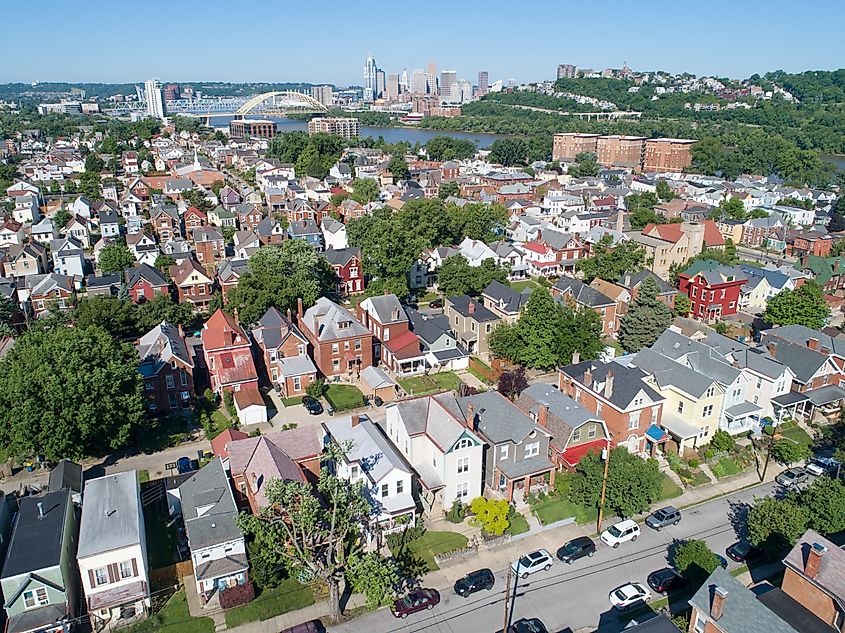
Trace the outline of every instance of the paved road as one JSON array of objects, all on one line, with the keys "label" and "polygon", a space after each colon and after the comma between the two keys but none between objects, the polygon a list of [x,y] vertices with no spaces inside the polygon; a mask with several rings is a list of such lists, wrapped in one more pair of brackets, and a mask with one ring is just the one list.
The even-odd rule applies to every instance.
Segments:
[{"label": "paved road", "polygon": [[739,246],[737,246],[737,252],[744,258],[760,262],[765,264],[770,263],[779,266],[785,264],[790,265],[797,261],[795,257],[786,257],[782,255],[774,254],[767,254],[757,250]]},{"label": "paved road", "polygon": [[[732,509],[752,501],[754,497],[768,495],[775,485],[766,483],[684,511],[683,521],[678,525],[656,532],[645,527],[637,542],[624,544],[615,550],[599,543],[595,557],[580,560],[571,566],[558,563],[547,572],[541,572],[518,582],[514,610],[514,620],[523,617],[539,617],[551,631],[599,630],[603,633],[614,633],[623,629],[624,623],[609,607],[608,594],[614,588],[628,581],[645,582],[648,573],[667,565],[668,551],[675,539],[701,538],[707,541],[713,551],[723,555],[726,547],[737,539],[729,517]],[[441,588],[442,602],[432,610],[413,615],[405,620],[398,620],[385,608],[329,630],[339,633],[378,631],[382,633],[405,631],[436,633],[490,633],[501,630],[503,622],[504,572],[495,569],[497,583],[493,591],[478,593],[466,600],[455,596],[450,588]]]}]

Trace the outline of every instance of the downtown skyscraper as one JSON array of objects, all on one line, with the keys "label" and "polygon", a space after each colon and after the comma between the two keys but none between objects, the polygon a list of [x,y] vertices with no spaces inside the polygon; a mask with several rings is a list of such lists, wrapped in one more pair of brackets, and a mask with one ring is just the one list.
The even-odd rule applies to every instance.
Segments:
[{"label": "downtown skyscraper", "polygon": [[[363,97],[364,101],[373,101],[380,96],[379,75],[380,70],[377,66],[375,58],[370,54],[367,58],[364,71],[364,82]],[[381,91],[384,87],[384,81],[382,72]]]}]

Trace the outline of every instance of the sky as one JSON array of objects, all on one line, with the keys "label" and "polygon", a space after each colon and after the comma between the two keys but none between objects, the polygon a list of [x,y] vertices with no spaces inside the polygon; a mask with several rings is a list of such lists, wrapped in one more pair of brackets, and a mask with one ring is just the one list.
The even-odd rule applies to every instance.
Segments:
[{"label": "sky", "polygon": [[505,0],[433,0],[409,2],[252,0],[243,3],[214,0],[146,0],[140,3],[109,0],[48,0],[44,2],[4,2],[3,20],[18,27],[5,29],[0,42],[0,83],[46,81],[123,83],[158,77],[165,81],[295,82],[361,84],[365,59],[370,52],[387,73],[424,68],[433,59],[441,69],[456,69],[459,77],[475,81],[479,70],[488,70],[491,82],[513,78],[519,83],[553,79],[558,62],[590,68],[621,67],[625,61],[634,70],[659,70],[741,78],[778,69],[794,72],[845,67],[845,45],[839,32],[845,19],[845,3],[840,0],[736,0],[623,2],[615,0],[509,2]]}]

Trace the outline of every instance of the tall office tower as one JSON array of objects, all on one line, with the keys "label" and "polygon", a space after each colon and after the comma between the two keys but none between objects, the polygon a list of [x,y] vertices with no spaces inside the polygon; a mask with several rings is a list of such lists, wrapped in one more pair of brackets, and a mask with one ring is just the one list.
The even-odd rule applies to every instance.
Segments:
[{"label": "tall office tower", "polygon": [[177,100],[179,97],[180,88],[178,84],[171,83],[164,86],[163,91],[163,96],[165,101],[170,101]]},{"label": "tall office tower", "polygon": [[386,86],[386,75],[383,69],[377,69],[376,78],[376,94],[373,96],[377,99],[383,97],[385,92]]},{"label": "tall office tower", "polygon": [[451,102],[456,100],[453,94],[453,88],[457,82],[457,75],[455,70],[444,70],[441,72],[440,87],[440,92],[443,100]]},{"label": "tall office tower", "polygon": [[388,74],[386,80],[385,97],[389,100],[393,100],[398,99],[400,92],[400,83],[399,74]]},{"label": "tall office tower", "polygon": [[403,69],[400,80],[400,92],[408,92],[410,88],[409,83],[409,79],[407,69]]},{"label": "tall office tower", "polygon": [[147,107],[147,116],[163,119],[165,115],[165,111],[161,83],[159,79],[150,79],[145,82],[145,96]]},{"label": "tall office tower", "polygon": [[311,97],[327,107],[331,107],[333,102],[333,93],[331,85],[324,85],[320,86],[311,86]]},{"label": "tall office tower", "polygon": [[377,84],[377,72],[378,70],[375,58],[370,54],[366,60],[364,72],[364,82],[363,97],[365,101],[372,101],[376,98]]},{"label": "tall office tower", "polygon": [[426,77],[427,92],[430,94],[438,94],[437,75],[437,67],[435,61],[430,61],[427,68]]},{"label": "tall office tower", "polygon": [[425,71],[421,69],[414,69],[412,72],[410,87],[410,92],[417,94],[425,94],[427,86],[427,77]]},{"label": "tall office tower", "polygon": [[489,90],[489,76],[487,71],[480,71],[478,74],[478,96],[484,96]]},{"label": "tall office tower", "polygon": [[471,82],[461,78],[452,88],[452,101],[458,103],[466,103],[471,101],[473,97],[473,87]]},{"label": "tall office tower", "polygon": [[557,68],[557,79],[561,79],[565,78],[570,79],[575,78],[577,74],[577,68],[575,65],[567,64],[559,64]]}]

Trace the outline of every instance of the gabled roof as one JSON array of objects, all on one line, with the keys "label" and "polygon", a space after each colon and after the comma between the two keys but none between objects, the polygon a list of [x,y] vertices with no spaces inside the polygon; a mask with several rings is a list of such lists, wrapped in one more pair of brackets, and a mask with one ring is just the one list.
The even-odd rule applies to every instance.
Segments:
[{"label": "gabled roof", "polygon": [[482,297],[489,299],[497,304],[498,308],[504,312],[515,315],[519,313],[524,306],[530,296],[531,292],[531,288],[526,288],[519,292],[499,282],[494,280],[482,291]]},{"label": "gabled roof", "polygon": [[154,286],[168,286],[167,280],[159,270],[145,263],[141,263],[124,270],[127,286],[131,287],[144,280]]},{"label": "gabled roof", "polygon": [[601,417],[594,414],[552,385],[540,383],[535,383],[524,389],[514,404],[522,411],[532,415],[535,419],[539,418],[541,407],[548,406],[546,429],[551,433],[553,443],[559,452],[565,449],[573,430],[590,421],[602,423]]},{"label": "gabled roof", "polygon": [[659,294],[674,294],[677,292],[675,288],[659,277],[651,271],[647,270],[643,270],[634,274],[628,273],[623,274],[618,283],[618,285],[630,290],[637,288],[646,278],[651,277],[657,284],[659,288]]},{"label": "gabled roof", "polygon": [[517,444],[536,432],[548,434],[525,413],[496,390],[456,399],[457,403],[465,419],[472,419],[474,428],[492,443],[497,444],[510,441]]},{"label": "gabled roof", "polygon": [[696,371],[678,363],[649,348],[644,348],[638,352],[631,361],[632,365],[651,375],[660,389],[674,387],[694,399],[698,399],[705,395],[707,389],[714,385],[714,380]]},{"label": "gabled roof", "polygon": [[615,305],[615,301],[598,290],[593,288],[579,280],[568,276],[561,276],[553,286],[563,295],[571,295],[578,305],[593,308]]},{"label": "gabled roof", "polygon": [[[628,367],[616,362],[584,361],[577,364],[562,367],[560,371],[571,378],[583,384],[585,372],[589,371],[592,378],[592,384],[583,385],[610,402],[619,410],[624,410],[630,407],[637,395],[642,392],[653,402],[660,402],[665,399],[645,382],[645,372],[635,367]],[[607,394],[608,373],[613,373],[613,388]]]},{"label": "gabled roof", "polygon": [[817,343],[817,348],[819,351],[826,349],[830,353],[845,357],[845,335],[839,335],[832,337],[819,330],[815,330],[802,325],[797,324],[793,325],[783,326],[773,328],[765,332],[765,337],[774,337],[786,340],[790,342],[802,345],[809,347],[812,339],[816,339]]},{"label": "gabled roof", "polygon": [[801,383],[808,383],[813,377],[830,359],[828,355],[809,348],[802,344],[793,343],[775,336],[769,337],[764,335],[764,341],[770,354],[776,359],[788,367],[794,372],[796,380]]},{"label": "gabled roof", "polygon": [[163,322],[142,336],[136,347],[139,357],[141,366],[139,370],[144,374],[145,368],[150,367],[153,376],[164,366],[169,364],[175,358],[188,367],[193,367],[193,362],[184,338],[180,333],[177,327],[163,320]]},{"label": "gabled roof", "polygon": [[249,339],[245,330],[231,315],[219,308],[204,324],[201,336],[204,350],[209,351],[238,347],[249,346]]},{"label": "gabled roof", "polygon": [[267,436],[232,442],[228,445],[230,470],[234,474],[242,474],[247,478],[248,484],[254,493],[259,507],[264,507],[270,504],[266,496],[266,486],[273,479],[305,483],[306,479],[301,469],[292,458],[288,455]]},{"label": "gabled roof", "polygon": [[[669,224],[649,224],[643,228],[642,234],[656,237],[676,244],[684,235],[682,223],[671,223]],[[708,247],[724,246],[725,241],[714,220],[707,220],[700,223],[704,225],[704,245]]]},{"label": "gabled roof", "polygon": [[179,486],[183,517],[190,546],[193,550],[243,538],[243,534],[236,522],[237,512],[229,481],[220,457],[216,457]]},{"label": "gabled roof", "polygon": [[180,285],[189,281],[189,277],[195,273],[201,276],[202,279],[208,282],[212,281],[208,274],[196,260],[192,257],[183,258],[177,265],[170,267],[170,274],[175,284]]},{"label": "gabled roof", "polygon": [[[806,582],[819,587],[838,602],[841,609],[845,609],[845,551],[829,540],[812,529],[808,529],[786,556],[783,563],[804,578]],[[805,571],[807,560],[814,545],[826,548],[821,557],[821,561],[816,575],[812,578],[808,577]]]},{"label": "gabled roof", "polygon": [[362,470],[376,483],[380,481],[394,470],[410,473],[409,467],[393,445],[376,425],[365,416],[358,416],[358,423],[354,425],[352,416],[345,416],[322,422],[323,427],[334,442],[342,446],[346,442],[352,441],[351,448],[346,454],[346,459],[350,462],[356,462],[360,464]]},{"label": "gabled roof", "polygon": [[325,250],[323,254],[324,256],[331,265],[344,266],[348,264],[352,258],[357,258],[360,262],[361,256],[361,250],[357,247],[348,247],[346,248],[336,249],[330,248]]},{"label": "gabled roof", "polygon": [[320,297],[315,304],[305,312],[300,324],[314,334],[319,341],[326,341],[348,338],[355,336],[369,336],[370,332],[354,318],[351,312],[324,297]]},{"label": "gabled roof", "polygon": [[362,303],[364,308],[371,307],[375,317],[379,323],[383,325],[387,324],[408,322],[408,318],[397,296],[393,294],[375,295],[366,299]]},{"label": "gabled roof", "polygon": [[[480,302],[465,295],[457,295],[459,296],[448,297],[447,300],[452,306],[455,311],[462,316],[471,318],[478,322],[499,321],[499,317],[483,306]],[[470,312],[470,305],[472,304],[472,312]]]},{"label": "gabled roof", "polygon": [[274,307],[270,307],[252,330],[252,334],[256,341],[267,349],[277,349],[286,340],[288,336],[294,336],[305,344],[307,340],[293,321],[285,316]]},{"label": "gabled roof", "polygon": [[725,385],[732,384],[741,373],[740,369],[728,362],[724,356],[711,347],[687,337],[671,329],[666,329],[652,346],[652,350],[683,364],[715,380],[720,384]]},{"label": "gabled roof", "polygon": [[709,286],[713,286],[731,283],[743,283],[748,280],[748,276],[740,267],[727,266],[713,260],[696,260],[683,274],[691,279],[697,276],[703,277]]}]

